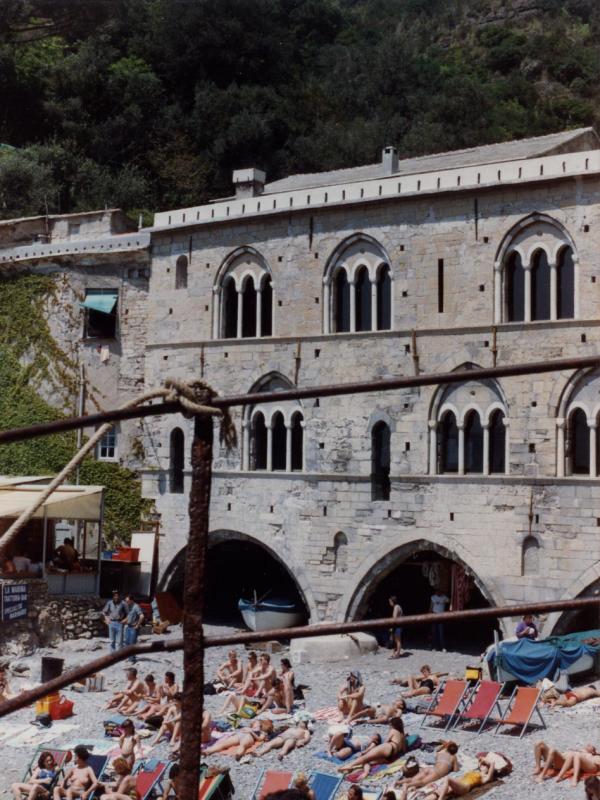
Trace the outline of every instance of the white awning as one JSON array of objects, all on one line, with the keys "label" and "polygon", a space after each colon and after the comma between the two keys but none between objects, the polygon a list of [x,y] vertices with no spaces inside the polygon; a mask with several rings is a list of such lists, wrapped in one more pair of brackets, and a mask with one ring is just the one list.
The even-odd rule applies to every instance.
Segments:
[{"label": "white awning", "polygon": [[[53,492],[35,514],[33,518],[64,519],[76,519],[92,521],[100,521],[104,486],[74,486],[64,485]],[[15,518],[28,509],[41,494],[46,487],[37,483],[29,482],[41,480],[37,478],[21,478],[19,484],[10,484],[10,479],[0,478],[0,518]]]}]

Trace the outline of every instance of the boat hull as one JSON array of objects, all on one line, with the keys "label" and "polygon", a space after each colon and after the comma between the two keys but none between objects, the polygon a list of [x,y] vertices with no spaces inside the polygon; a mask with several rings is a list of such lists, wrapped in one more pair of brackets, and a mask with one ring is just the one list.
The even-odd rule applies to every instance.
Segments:
[{"label": "boat hull", "polygon": [[238,606],[244,622],[249,629],[253,631],[265,631],[280,628],[287,628],[302,624],[304,620],[304,613],[295,608],[288,606],[279,608],[275,605],[255,604],[240,600]]}]

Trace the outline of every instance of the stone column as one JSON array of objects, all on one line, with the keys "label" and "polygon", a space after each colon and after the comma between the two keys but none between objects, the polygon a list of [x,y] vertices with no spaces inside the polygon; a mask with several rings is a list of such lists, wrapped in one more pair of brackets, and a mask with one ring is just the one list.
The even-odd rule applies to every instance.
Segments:
[{"label": "stone column", "polygon": [[503,302],[502,279],[502,265],[497,262],[494,266],[494,320],[495,324],[499,324],[502,322],[503,312]]},{"label": "stone column", "polygon": [[374,331],[378,330],[377,323],[377,312],[378,308],[377,299],[377,283],[371,279],[371,330]]},{"label": "stone column", "polygon": [[434,475],[437,473],[437,431],[438,423],[434,420],[430,420],[428,424],[429,428],[429,474]]},{"label": "stone column", "polygon": [[462,422],[457,424],[458,430],[458,474],[463,475],[465,474],[465,445],[464,426],[464,422]]},{"label": "stone column", "polygon": [[597,452],[596,448],[597,434],[597,424],[595,420],[591,422],[588,422],[589,428],[589,437],[590,459],[590,477],[596,477],[597,473]]},{"label": "stone column", "polygon": [[306,461],[305,454],[306,450],[305,443],[305,430],[306,424],[304,418],[301,421],[301,426],[303,434],[302,437],[302,471],[305,472],[306,470]]},{"label": "stone column", "polygon": [[565,418],[557,418],[556,422],[557,428],[557,458],[556,473],[557,477],[565,477]]},{"label": "stone column", "polygon": [[241,289],[237,289],[237,333],[236,331],[237,338],[242,338],[243,324],[243,292]]},{"label": "stone column", "polygon": [[555,259],[549,262],[550,272],[550,319],[555,321],[558,317],[558,292],[557,281],[558,273],[556,260]]},{"label": "stone column", "polygon": [[324,334],[329,334],[331,331],[330,325],[331,313],[330,301],[331,293],[331,285],[327,279],[323,279],[323,308],[322,312],[323,316],[323,330]]},{"label": "stone column", "polygon": [[246,419],[242,421],[242,469],[246,471],[250,469],[250,422]]},{"label": "stone column", "polygon": [[355,284],[354,280],[348,282],[349,290],[350,320],[350,332],[356,332],[356,297]]},{"label": "stone column", "polygon": [[482,426],[483,432],[483,475],[490,475],[490,445],[489,426],[489,422],[487,422]]},{"label": "stone column", "polygon": [[286,472],[290,473],[292,470],[292,430],[290,422],[286,422]]},{"label": "stone column", "polygon": [[256,336],[261,338],[262,334],[262,287],[259,287],[256,292]]},{"label": "stone column", "polygon": [[503,423],[505,427],[505,473],[506,475],[510,474],[510,422],[505,416],[503,419]]},{"label": "stone column", "polygon": [[273,434],[272,422],[270,420],[267,426],[267,463],[266,468],[269,472],[273,470],[273,460],[272,456]]},{"label": "stone column", "polygon": [[221,287],[213,287],[213,339],[217,339],[221,338]]},{"label": "stone column", "polygon": [[524,273],[524,321],[527,322],[531,321],[532,297],[531,291],[532,287],[531,272],[531,263],[523,265]]}]

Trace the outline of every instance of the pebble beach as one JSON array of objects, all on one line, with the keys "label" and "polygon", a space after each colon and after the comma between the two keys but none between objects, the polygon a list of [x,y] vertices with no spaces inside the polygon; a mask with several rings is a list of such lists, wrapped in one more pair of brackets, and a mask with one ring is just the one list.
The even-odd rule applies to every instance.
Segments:
[{"label": "pebble beach", "polygon": [[[506,733],[493,736],[493,727],[480,735],[455,729],[448,736],[440,728],[420,727],[421,719],[406,722],[407,733],[419,733],[425,743],[451,738],[459,744],[459,758],[468,759],[485,750],[501,751],[512,761],[514,769],[511,775],[489,789],[484,796],[498,800],[506,800],[526,797],[530,800],[558,800],[562,798],[585,798],[583,785],[573,788],[568,781],[557,785],[553,779],[538,785],[532,777],[534,743],[542,738],[560,749],[578,748],[590,742],[600,748],[600,702],[589,701],[572,709],[542,710],[548,729],[528,732],[522,739]],[[110,713],[102,710],[111,693],[123,685],[126,663],[104,670],[105,691],[84,693],[68,689],[62,693],[74,703],[74,716],[42,732],[30,724],[35,715],[33,708],[21,710],[0,721],[0,768],[2,797],[8,797],[11,782],[20,781],[33,754],[42,744],[35,737],[51,736],[42,746],[52,749],[103,739],[103,721]],[[351,669],[359,669],[367,686],[366,701],[387,703],[397,697],[399,688],[391,685],[391,679],[414,673],[426,662],[435,670],[463,677],[466,666],[477,663],[473,655],[425,650],[413,650],[401,660],[389,660],[389,651],[383,650],[344,662],[294,665],[297,684],[307,685],[305,708],[310,712],[335,705],[337,690]],[[239,764],[231,757],[215,755],[208,759],[209,764],[229,768],[237,800],[249,800],[263,768],[276,769],[335,772],[335,766],[314,756],[326,747],[329,722],[316,722],[310,744],[286,756],[282,768],[275,752],[260,759],[252,757],[249,763]],[[59,649],[40,650],[33,656],[12,660],[10,675],[11,691],[32,687],[39,680],[41,657],[47,655],[63,658],[68,669],[97,657],[108,650],[106,639],[85,639],[63,643]],[[160,680],[166,670],[174,670],[179,681],[182,676],[182,654],[145,655],[136,665],[141,677],[151,672]],[[214,675],[217,665],[225,660],[228,647],[207,650],[205,661],[206,679]],[[207,696],[204,704],[215,716],[223,703],[222,696]],[[385,733],[386,726],[359,725],[360,734]],[[162,743],[147,753],[149,757],[167,758],[167,745]],[[393,778],[368,783],[364,786],[388,787]],[[207,626],[207,633],[214,634],[232,629]],[[287,650],[272,656],[276,666]],[[174,628],[172,637],[181,636],[181,629]]]}]

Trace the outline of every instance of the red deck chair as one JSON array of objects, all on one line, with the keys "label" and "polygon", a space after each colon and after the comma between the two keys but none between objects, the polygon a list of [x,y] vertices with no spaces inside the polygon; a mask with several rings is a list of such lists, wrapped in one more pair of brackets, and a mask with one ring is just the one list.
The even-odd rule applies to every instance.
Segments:
[{"label": "red deck chair", "polygon": [[460,706],[468,686],[468,682],[464,680],[446,680],[436,693],[429,707],[425,713],[421,726],[425,724],[427,718],[430,714],[436,717],[448,717],[445,730],[447,730],[452,722]]},{"label": "red deck chair", "polygon": [[515,688],[504,713],[497,721],[497,726],[494,732],[496,734],[501,725],[518,726],[523,726],[519,738],[522,738],[527,728],[531,723],[532,715],[537,712],[543,728],[547,727],[539,709],[538,702],[542,690],[535,687],[529,687],[519,686]]},{"label": "red deck chair", "polygon": [[135,775],[136,779],[135,790],[139,800],[147,800],[155,789],[157,789],[169,766],[169,762],[152,762],[152,767],[148,769],[141,768]]},{"label": "red deck chair", "polygon": [[460,723],[472,723],[481,720],[481,723],[476,732],[478,734],[482,731],[495,707],[499,715],[502,713],[498,702],[503,690],[504,685],[494,681],[480,681],[473,690],[464,700],[462,709],[458,710],[453,727],[455,727]]},{"label": "red deck chair", "polygon": [[265,770],[260,776],[254,792],[252,796],[252,800],[263,800],[268,794],[272,793],[290,788],[294,772],[285,772],[270,770]]}]

